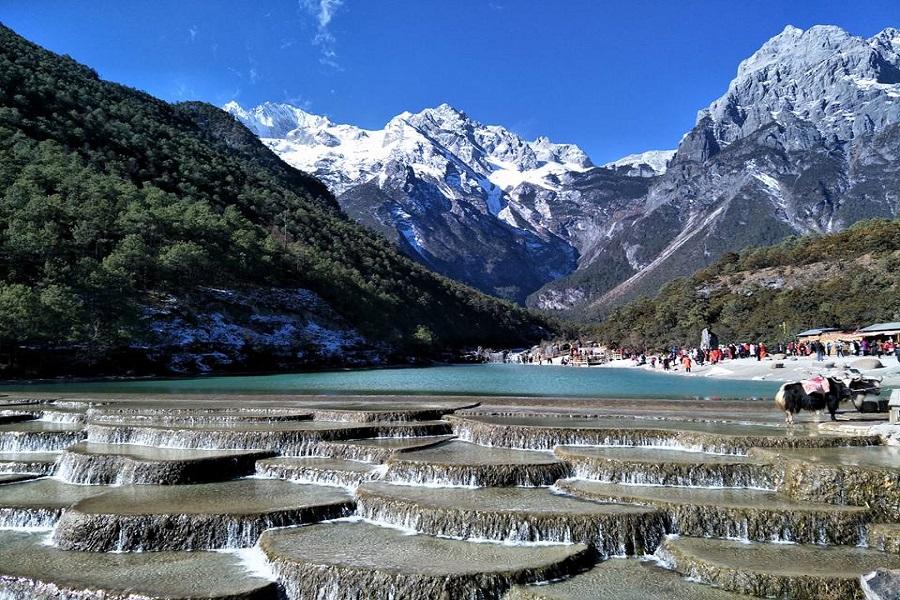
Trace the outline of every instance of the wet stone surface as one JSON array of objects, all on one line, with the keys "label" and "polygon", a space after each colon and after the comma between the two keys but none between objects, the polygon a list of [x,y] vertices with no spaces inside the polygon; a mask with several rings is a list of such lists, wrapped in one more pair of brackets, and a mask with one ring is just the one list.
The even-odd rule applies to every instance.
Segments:
[{"label": "wet stone surface", "polygon": [[626,600],[740,600],[748,597],[704,585],[690,582],[678,575],[651,563],[632,559],[612,559],[602,563],[590,570],[566,580],[548,584],[512,587],[505,600],[594,600],[603,599]]},{"label": "wet stone surface", "polygon": [[18,423],[0,425],[0,452],[44,452],[61,450],[83,439],[86,435],[82,427],[76,423],[60,423],[35,420]]},{"label": "wet stone surface", "polygon": [[666,539],[656,554],[683,575],[733,591],[763,597],[791,598],[798,600],[835,600],[862,599],[863,595],[859,577],[878,568],[900,569],[900,556],[863,548],[844,546],[823,547],[819,546],[749,543],[734,541],[675,537]]},{"label": "wet stone surface", "polygon": [[871,506],[880,520],[900,520],[900,447],[891,446],[872,448],[833,448],[784,450],[754,449],[750,453],[760,458],[782,466],[784,470],[784,481],[779,490],[786,495],[802,501]]},{"label": "wet stone surface", "polygon": [[429,488],[370,482],[362,485],[357,491],[359,515],[367,519],[433,535],[512,542],[558,542],[591,544],[602,557],[652,553],[665,534],[666,518],[660,510],[628,504],[602,504],[556,494],[545,488]]},{"label": "wet stone surface", "polygon": [[459,441],[451,441],[443,444],[420,450],[406,452],[393,456],[387,463],[387,469],[384,478],[392,481],[430,485],[495,486],[548,486],[568,474],[568,466],[551,453],[487,447]]},{"label": "wet stone surface", "polygon": [[183,448],[256,449],[273,451],[288,455],[300,456],[317,454],[317,444],[324,441],[344,440],[365,437],[407,437],[449,433],[449,425],[442,421],[434,421],[407,423],[383,423],[357,424],[313,421],[303,422],[194,424],[178,426],[150,425],[136,422],[124,421],[117,424],[89,423],[87,427],[88,441],[100,443],[131,444],[162,447]]},{"label": "wet stone surface", "polygon": [[33,527],[48,528],[54,526],[63,511],[80,500],[101,494],[111,489],[104,486],[84,486],[69,484],[54,479],[43,478],[23,482],[0,485],[0,527]]},{"label": "wet stone surface", "polygon": [[382,471],[377,466],[361,462],[348,460],[317,457],[300,458],[288,457],[281,457],[261,460],[256,463],[256,473],[262,476],[285,479],[302,483],[308,483],[333,486],[354,487],[365,481],[379,477]]},{"label": "wet stone surface", "polygon": [[254,473],[256,461],[274,455],[269,451],[215,450],[159,448],[148,446],[81,442],[62,452],[56,476],[67,482],[83,484],[155,484],[166,485],[187,484],[225,480]]},{"label": "wet stone surface", "polygon": [[28,473],[0,473],[0,485],[5,484],[26,481],[33,479],[37,477],[37,475]]},{"label": "wet stone surface", "polygon": [[557,578],[574,573],[591,564],[591,553],[585,545],[514,546],[489,543],[475,543],[418,535],[409,535],[399,530],[360,522],[338,522],[265,532],[259,545],[267,556],[291,600],[326,598],[330,600],[372,599],[381,600],[418,600],[426,598],[473,598],[498,599],[510,585]]},{"label": "wet stone surface", "polygon": [[900,600],[900,570],[879,569],[870,574],[863,576],[861,584],[866,600]]},{"label": "wet stone surface", "polygon": [[317,455],[335,458],[374,463],[383,463],[398,453],[427,448],[438,445],[455,438],[453,435],[434,435],[428,436],[393,438],[382,438],[351,440],[332,442],[320,442],[316,447],[315,451]]},{"label": "wet stone surface", "polygon": [[23,412],[16,410],[11,410],[8,409],[4,410],[0,410],[0,425],[5,424],[17,423],[19,422],[28,421],[36,418],[40,413]]},{"label": "wet stone surface", "polygon": [[155,411],[147,413],[136,413],[104,412],[99,411],[91,413],[89,420],[93,423],[116,424],[125,421],[132,423],[144,423],[154,425],[186,425],[220,423],[288,422],[305,421],[311,420],[313,416],[310,412],[299,411],[263,412],[237,411],[203,411],[199,412],[165,411]]},{"label": "wet stone surface", "polygon": [[[746,593],[789,598],[861,598],[863,587],[883,598],[896,580],[900,555],[899,450],[872,446],[878,437],[820,434],[813,423],[787,429],[770,407],[741,401],[689,402],[493,399],[488,407],[464,398],[228,396],[142,397],[77,398],[0,407],[0,414],[40,416],[40,420],[0,424],[0,528],[44,528],[40,538],[0,538],[0,599],[126,600],[275,597],[275,585],[247,575],[234,554],[250,557],[257,572],[266,573],[264,554],[249,548],[259,541],[287,598],[324,600],[401,599],[508,599],[733,600],[733,594],[696,580]],[[686,576],[632,559],[606,557],[643,555],[656,552]],[[3,484],[3,480],[29,472],[55,477]],[[19,551],[15,560],[4,562],[7,541]],[[863,583],[860,574],[885,569]],[[703,538],[664,538],[674,532]],[[772,539],[806,544],[769,544]]]},{"label": "wet stone surface", "polygon": [[868,528],[869,542],[872,547],[892,553],[900,555],[900,524],[896,523],[880,523],[878,524],[870,524]]},{"label": "wet stone surface", "polygon": [[742,487],[774,490],[780,485],[782,478],[780,469],[759,459],[755,460],[744,456],[714,454],[663,449],[622,447],[616,448],[598,448],[571,446],[562,446],[555,449],[555,455],[573,465],[573,477],[617,483],[676,486],[724,487]]},{"label": "wet stone surface", "polygon": [[3,599],[23,600],[278,600],[277,588],[272,582],[250,575],[234,555],[217,552],[196,552],[114,553],[67,552],[45,544],[47,533],[0,531],[0,585]]},{"label": "wet stone surface", "polygon": [[13,452],[11,453],[0,453],[0,473],[26,473],[41,476],[48,476],[54,474],[61,453],[55,452],[41,453],[43,452]]},{"label": "wet stone surface", "polygon": [[771,425],[664,420],[631,420],[554,416],[549,414],[540,416],[480,416],[464,417],[453,415],[447,417],[457,435],[463,440],[485,445],[524,449],[551,450],[557,446],[572,445],[616,446],[647,446],[661,448],[744,455],[753,447],[773,447],[784,448],[807,447],[858,446],[878,445],[880,441],[879,436],[823,435],[813,426],[800,426],[790,429]]},{"label": "wet stone surface", "polygon": [[346,516],[352,512],[355,504],[352,496],[339,488],[298,484],[278,480],[260,479],[244,479],[229,482],[178,486],[130,486],[115,488],[104,494],[78,503],[63,515],[54,532],[54,543],[65,549],[87,551],[189,550],[251,547],[265,529],[313,522]]},{"label": "wet stone surface", "polygon": [[379,404],[375,406],[367,402],[351,403],[324,404],[315,406],[313,411],[315,420],[351,422],[376,422],[439,420],[444,416],[462,408],[472,407],[473,403],[424,403],[417,406],[406,404]]},{"label": "wet stone surface", "polygon": [[572,479],[558,482],[559,489],[580,497],[607,502],[629,502],[662,508],[669,513],[673,532],[693,536],[745,539],[763,541],[784,541],[817,544],[858,544],[864,539],[865,525],[870,514],[867,508],[796,502],[768,491],[755,490],[621,485]]}]

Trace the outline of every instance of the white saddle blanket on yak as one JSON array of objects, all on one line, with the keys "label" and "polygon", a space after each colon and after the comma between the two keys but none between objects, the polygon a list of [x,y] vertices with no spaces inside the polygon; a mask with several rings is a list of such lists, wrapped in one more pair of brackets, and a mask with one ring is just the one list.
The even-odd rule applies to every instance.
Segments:
[{"label": "white saddle blanket on yak", "polygon": [[812,377],[801,382],[804,390],[807,395],[815,393],[826,394],[829,392],[830,388],[829,382],[827,378],[820,375]]}]

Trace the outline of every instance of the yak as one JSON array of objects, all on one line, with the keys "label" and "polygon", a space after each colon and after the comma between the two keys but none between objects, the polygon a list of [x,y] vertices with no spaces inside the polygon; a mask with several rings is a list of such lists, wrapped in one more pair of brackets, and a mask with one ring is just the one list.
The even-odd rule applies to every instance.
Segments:
[{"label": "yak", "polygon": [[791,382],[783,384],[775,396],[775,404],[786,413],[786,421],[789,425],[794,423],[794,415],[802,410],[819,411],[827,409],[833,422],[836,418],[835,414],[840,402],[846,400],[849,395],[849,389],[843,381],[834,377],[822,378],[822,383],[828,381],[827,391],[820,391],[807,393],[803,382]]}]

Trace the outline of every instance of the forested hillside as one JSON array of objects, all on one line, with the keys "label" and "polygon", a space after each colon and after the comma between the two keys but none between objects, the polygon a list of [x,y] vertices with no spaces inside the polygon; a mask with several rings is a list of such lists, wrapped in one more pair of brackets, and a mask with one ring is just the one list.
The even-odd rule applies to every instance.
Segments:
[{"label": "forested hillside", "polygon": [[860,222],[843,232],[813,237],[791,238],[777,245],[727,254],[714,264],[690,277],[677,279],[663,287],[655,298],[642,298],[617,309],[591,330],[603,342],[616,346],[658,350],[674,344],[698,345],[701,328],[710,325],[723,341],[785,341],[804,329],[823,326],[854,328],[882,321],[900,320],[900,220],[870,220]]},{"label": "forested hillside", "polygon": [[[468,344],[516,344],[541,334],[540,321],[527,312],[435,275],[400,254],[392,244],[346,219],[325,187],[316,179],[285,165],[232,117],[214,107],[197,103],[171,105],[135,90],[100,80],[95,72],[66,57],[55,56],[0,25],[0,361],[13,375],[22,356],[44,351],[78,353],[81,362],[100,364],[125,348],[154,348],[164,328],[153,316],[180,310],[179,323],[197,321],[187,307],[205,307],[212,292],[220,305],[232,294],[252,296],[266,290],[299,290],[305,293],[281,298],[308,298],[313,307],[286,306],[300,318],[307,309],[328,316],[337,329],[358,332],[368,346],[386,351],[419,352]],[[245,300],[212,313],[213,321],[253,320],[259,307]],[[284,356],[309,358],[309,348],[300,352],[287,341]],[[184,339],[182,346],[203,346],[203,340]]]}]

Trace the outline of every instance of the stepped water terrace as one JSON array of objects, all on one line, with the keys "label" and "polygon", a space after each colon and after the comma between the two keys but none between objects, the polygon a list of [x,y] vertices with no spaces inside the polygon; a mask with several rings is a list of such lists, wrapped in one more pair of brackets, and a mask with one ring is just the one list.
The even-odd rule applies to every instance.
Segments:
[{"label": "stepped water terrace", "polygon": [[189,397],[113,396],[51,398],[27,395],[3,399],[5,421],[0,424],[0,595],[1,599],[148,600],[204,599],[301,600],[421,599],[510,600],[732,600],[749,596],[810,599],[894,599],[900,576],[900,454],[875,435],[821,431],[814,420],[788,429],[768,405],[750,401],[670,401],[477,398],[246,396]]}]

